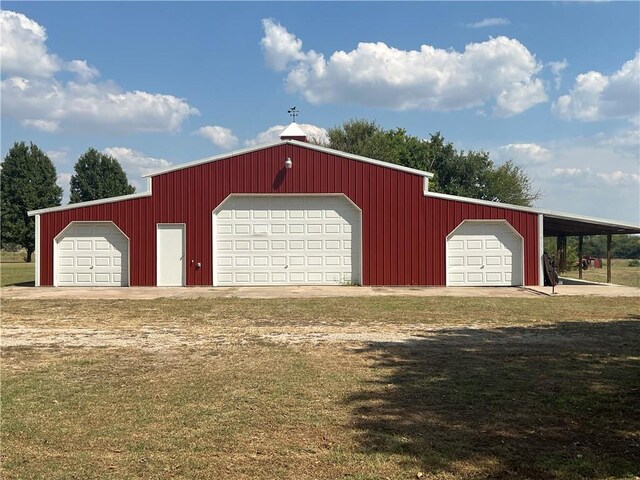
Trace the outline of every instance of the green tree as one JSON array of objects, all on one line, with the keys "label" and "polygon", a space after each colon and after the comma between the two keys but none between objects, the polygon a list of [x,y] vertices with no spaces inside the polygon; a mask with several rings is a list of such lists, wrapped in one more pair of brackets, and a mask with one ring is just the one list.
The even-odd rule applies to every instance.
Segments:
[{"label": "green tree", "polygon": [[129,184],[126,175],[117,159],[99,152],[93,148],[89,148],[78,160],[75,166],[75,175],[71,176],[70,187],[70,203],[75,203],[130,194],[135,192],[135,188]]},{"label": "green tree", "polygon": [[62,196],[62,190],[56,183],[57,176],[55,168],[48,156],[33,143],[27,146],[24,142],[16,142],[7,154],[2,163],[0,172],[1,232],[1,241],[3,246],[7,244],[16,244],[26,249],[27,254],[26,261],[31,263],[31,258],[35,248],[35,219],[28,216],[27,211],[60,205]]},{"label": "green tree", "polygon": [[428,140],[408,135],[404,129],[385,130],[374,122],[356,119],[344,123],[328,130],[328,146],[335,149],[435,173],[430,188],[436,192],[513,204],[528,206],[539,197],[539,192],[534,190],[530,179],[522,169],[511,162],[496,166],[485,151],[459,151],[438,132],[431,135]]}]

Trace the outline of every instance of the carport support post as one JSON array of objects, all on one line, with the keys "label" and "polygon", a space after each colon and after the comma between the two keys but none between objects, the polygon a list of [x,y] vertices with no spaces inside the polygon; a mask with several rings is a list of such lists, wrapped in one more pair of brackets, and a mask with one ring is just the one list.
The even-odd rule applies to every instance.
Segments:
[{"label": "carport support post", "polygon": [[612,258],[611,253],[612,239],[612,235],[608,233],[607,238],[607,283],[611,283],[612,277]]},{"label": "carport support post", "polygon": [[583,277],[582,259],[583,255],[583,237],[584,236],[580,235],[578,240],[578,267],[579,279],[582,279]]},{"label": "carport support post", "polygon": [[567,236],[561,235],[557,237],[557,245],[556,260],[557,270],[560,272],[564,272],[567,270],[566,261],[566,248],[567,244],[566,237]]}]

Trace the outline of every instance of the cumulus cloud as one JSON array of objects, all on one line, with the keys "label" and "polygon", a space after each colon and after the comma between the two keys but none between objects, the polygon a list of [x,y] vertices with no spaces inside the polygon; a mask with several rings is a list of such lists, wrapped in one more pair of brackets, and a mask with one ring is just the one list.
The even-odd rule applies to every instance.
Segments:
[{"label": "cumulus cloud", "polygon": [[536,76],[542,67],[533,54],[517,40],[502,36],[479,43],[468,44],[462,52],[422,45],[419,50],[400,50],[381,43],[359,43],[355,50],[334,52],[328,59],[312,50],[306,52],[302,51],[302,41],[272,20],[263,20],[264,34],[262,45],[267,64],[279,71],[287,71],[285,84],[288,92],[301,94],[308,101],[315,104],[344,102],[402,110],[416,109],[442,111],[481,107],[493,102],[493,114],[500,116],[515,115],[547,100],[543,82]]},{"label": "cumulus cloud", "polygon": [[285,71],[290,62],[299,61],[312,61],[319,56],[313,51],[306,53],[302,52],[302,41],[287,31],[284,27],[270,19],[264,19],[262,21],[265,34],[261,41],[261,45],[264,53],[266,63],[271,68],[277,71]]},{"label": "cumulus cloud", "polygon": [[467,27],[472,28],[482,28],[496,26],[502,26],[511,24],[510,20],[505,18],[497,17],[487,18],[476,22],[466,24]]},{"label": "cumulus cloud", "polygon": [[[3,79],[0,86],[2,115],[20,120],[23,126],[50,132],[67,130],[98,131],[106,133],[155,132],[176,132],[187,118],[200,113],[183,99],[170,95],[151,93],[140,91],[124,91],[112,81],[95,82],[100,72],[83,60],[64,61],[54,54],[48,52],[46,44],[46,30],[36,22],[19,13],[3,11],[1,19],[2,29],[1,55]],[[55,77],[59,71],[68,71],[76,74],[73,81],[63,81]]]},{"label": "cumulus cloud", "polygon": [[102,150],[102,152],[117,159],[130,177],[137,177],[149,174],[171,166],[171,162],[165,159],[148,156],[141,152],[125,147],[109,147]]},{"label": "cumulus cloud", "polygon": [[509,144],[499,147],[499,155],[501,159],[508,160],[512,160],[521,165],[537,164],[544,163],[550,160],[551,156],[551,151],[535,143],[519,143],[515,144]]},{"label": "cumulus cloud", "polygon": [[552,110],[558,117],[568,120],[592,121],[615,118],[629,118],[637,116],[640,112],[640,52],[636,52],[635,58],[626,62],[619,70],[611,75],[606,75],[600,72],[592,71],[578,75],[573,86],[568,94],[560,97],[552,106]]},{"label": "cumulus cloud", "polygon": [[215,145],[221,148],[225,148],[227,149],[235,147],[238,143],[238,139],[229,128],[218,126],[204,126],[192,133],[203,137],[211,141]]},{"label": "cumulus cloud", "polygon": [[60,69],[62,62],[56,55],[48,52],[45,43],[47,37],[45,28],[22,14],[6,10],[0,12],[0,35],[2,39],[0,43],[0,55],[3,73],[21,75],[31,77],[49,77]]},{"label": "cumulus cloud", "polygon": [[[244,141],[245,145],[249,146],[253,146],[276,142],[280,140],[280,135],[286,127],[285,125],[275,125],[259,133],[254,138]],[[316,142],[322,144],[328,142],[327,129],[310,124],[297,124],[305,133],[308,139]]]}]

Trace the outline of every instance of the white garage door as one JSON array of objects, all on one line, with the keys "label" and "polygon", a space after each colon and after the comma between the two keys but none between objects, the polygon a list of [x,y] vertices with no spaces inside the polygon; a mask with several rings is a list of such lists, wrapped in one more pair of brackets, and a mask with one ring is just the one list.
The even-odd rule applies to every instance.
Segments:
[{"label": "white garage door", "polygon": [[450,234],[447,241],[447,286],[515,286],[523,284],[523,266],[522,238],[504,221],[495,222],[465,221]]},{"label": "white garage door", "polygon": [[226,286],[231,285],[325,284],[360,283],[360,211],[344,196],[274,196],[231,196],[214,213],[214,285]]},{"label": "white garage door", "polygon": [[72,222],[56,239],[56,267],[57,286],[128,286],[128,240],[122,232],[111,222]]}]

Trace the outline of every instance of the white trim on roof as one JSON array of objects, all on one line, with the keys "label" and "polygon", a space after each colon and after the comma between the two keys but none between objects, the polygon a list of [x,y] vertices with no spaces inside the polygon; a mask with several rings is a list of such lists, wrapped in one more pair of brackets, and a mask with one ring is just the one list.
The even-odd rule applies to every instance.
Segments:
[{"label": "white trim on roof", "polygon": [[375,165],[429,178],[433,178],[433,173],[428,172],[383,161],[344,152],[301,141],[293,140],[283,140],[258,146],[238,150],[177,165],[145,175],[145,177],[151,177],[207,163],[218,161],[264,149],[276,146],[289,144],[313,150]]},{"label": "white trim on roof", "polygon": [[331,154],[366,163],[372,164],[383,167],[402,171],[411,174],[431,178],[435,175],[433,173],[387,162],[345,152],[314,144],[292,140],[287,140],[286,143],[294,144],[295,145],[308,148],[325,153]]},{"label": "white trim on roof", "polygon": [[47,213],[92,206],[96,205],[105,204],[152,196],[152,193],[150,189],[148,191],[120,196],[89,201],[52,207],[29,211],[27,216],[32,216]]},{"label": "white trim on roof", "polygon": [[289,143],[289,141],[282,141],[278,141],[269,143],[258,146],[249,147],[242,149],[236,150],[218,155],[204,158],[176,165],[147,174],[142,176],[148,178],[171,172],[204,164],[230,158],[236,156],[246,154],[255,151]]},{"label": "white trim on roof", "polygon": [[553,211],[491,201],[433,192],[425,192],[426,197],[432,197],[487,206],[514,210],[536,214],[541,214],[546,217],[566,220],[579,221],[606,226],[627,228],[640,230],[640,225],[617,221],[562,212]]}]

